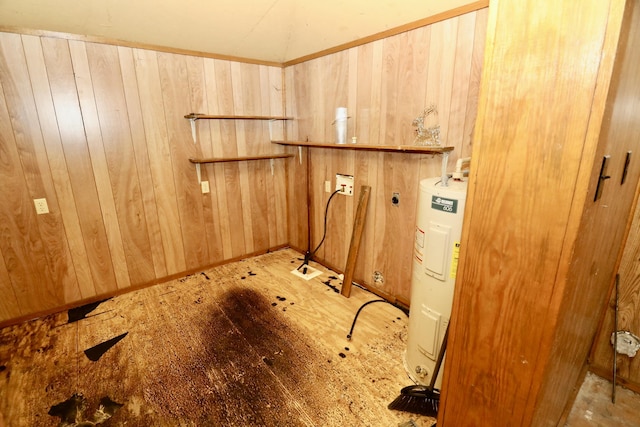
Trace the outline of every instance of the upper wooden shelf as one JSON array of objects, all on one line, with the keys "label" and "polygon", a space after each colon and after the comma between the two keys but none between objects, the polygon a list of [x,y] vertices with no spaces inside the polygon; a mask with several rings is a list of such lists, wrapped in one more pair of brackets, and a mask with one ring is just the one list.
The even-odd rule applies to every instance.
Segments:
[{"label": "upper wooden shelf", "polygon": [[249,115],[212,115],[192,113],[184,116],[184,118],[197,120],[200,119],[219,119],[242,120],[293,120],[293,117],[277,116],[271,116]]},{"label": "upper wooden shelf", "polygon": [[447,153],[453,151],[454,147],[450,146],[444,147],[420,146],[406,145],[395,146],[379,145],[371,145],[356,143],[337,144],[333,143],[323,143],[300,141],[272,141],[272,143],[290,146],[299,146],[317,148],[322,148],[350,150],[363,150],[372,151],[395,152],[433,154]]},{"label": "upper wooden shelf", "polygon": [[205,163],[214,163],[229,162],[246,161],[259,160],[272,159],[287,158],[292,157],[295,155],[284,153],[279,153],[275,154],[263,155],[250,156],[246,156],[227,158],[190,158],[189,161],[196,164]]}]

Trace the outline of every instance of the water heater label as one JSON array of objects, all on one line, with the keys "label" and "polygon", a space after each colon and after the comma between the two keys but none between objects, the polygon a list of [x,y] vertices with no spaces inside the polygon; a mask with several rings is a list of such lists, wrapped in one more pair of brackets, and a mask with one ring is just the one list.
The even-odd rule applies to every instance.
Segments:
[{"label": "water heater label", "polygon": [[449,213],[457,213],[457,208],[458,200],[445,198],[440,196],[435,196],[435,194],[432,198],[431,208],[437,210]]},{"label": "water heater label", "polygon": [[457,268],[459,260],[460,244],[460,242],[455,242],[453,246],[452,253],[451,263],[450,268],[450,278],[454,279],[456,278]]}]

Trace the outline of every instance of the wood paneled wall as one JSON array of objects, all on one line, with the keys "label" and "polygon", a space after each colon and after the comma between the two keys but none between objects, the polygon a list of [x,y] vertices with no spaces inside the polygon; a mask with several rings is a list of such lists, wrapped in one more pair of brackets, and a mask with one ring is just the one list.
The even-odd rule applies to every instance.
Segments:
[{"label": "wood paneled wall", "polygon": [[[333,122],[336,107],[348,107],[348,139],[356,135],[358,143],[381,145],[412,145],[416,131],[411,122],[433,103],[438,106],[438,120],[444,145],[456,147],[449,158],[449,172],[454,167],[457,158],[471,156],[471,138],[475,120],[488,9],[482,9],[417,29],[285,68],[288,113],[297,118],[287,131],[291,140],[335,142]],[[290,243],[301,249],[307,249],[307,213],[294,207],[307,197],[306,163],[309,162],[309,194],[311,214],[312,250],[322,238],[325,206],[330,194],[325,191],[325,181],[330,181],[334,188],[336,172],[355,176],[355,197],[335,196],[329,208],[327,237],[316,258],[342,271],[345,266],[360,185],[370,185],[372,189],[355,279],[374,288],[372,276],[375,271],[381,272],[386,282],[375,287],[379,292],[409,302],[416,205],[420,179],[441,175],[441,159],[439,155],[388,153],[312,148],[308,154],[290,161]],[[401,194],[398,208],[390,203],[394,191]]]},{"label": "wood paneled wall", "polygon": [[[210,181],[211,193],[202,195],[190,157],[226,157],[281,152],[286,149],[268,142],[273,139],[333,141],[332,121],[337,106],[349,107],[349,137],[356,136],[361,143],[387,145],[412,144],[415,128],[410,124],[428,106],[436,103],[444,144],[456,147],[448,162],[450,170],[458,157],[470,157],[487,15],[485,9],[285,68],[253,64],[36,35],[0,33],[0,199],[0,324],[153,283],[221,262],[288,244],[306,250],[310,231],[314,248],[322,236],[324,207],[330,193],[323,192],[325,179],[335,184],[336,172],[355,175],[356,197],[335,196],[329,211],[327,239],[315,257],[338,270],[344,269],[360,185],[373,187],[355,280],[371,285],[373,271],[380,271],[386,280],[377,290],[408,303],[416,204],[419,179],[440,175],[441,157],[437,155],[315,150],[290,160],[275,160],[274,175],[268,161],[209,164],[202,166],[202,178]],[[191,112],[216,114],[289,115],[297,119],[286,126],[263,121],[197,120],[198,144],[192,142],[190,123],[183,116]],[[36,216],[32,199],[45,197],[51,213]],[[393,192],[400,192],[400,206],[390,204]],[[307,227],[307,204],[311,210],[311,228]]]},{"label": "wood paneled wall", "polygon": [[[283,152],[282,148],[269,143],[269,121],[198,120],[198,144],[192,141],[190,124],[185,113],[284,115],[282,68],[54,38],[0,32],[0,303],[0,322],[25,317],[156,281],[224,261],[287,244],[288,238],[285,161],[276,159],[273,176],[268,161],[246,162],[202,165],[202,176],[211,182],[211,193],[202,195],[190,156],[216,157]],[[47,198],[50,214],[36,216],[33,198]]]},{"label": "wood paneled wall", "polygon": [[[640,125],[637,118],[640,107],[640,45],[640,1],[628,2],[626,11],[627,25],[622,28],[619,57],[624,58],[613,85],[621,101],[613,111],[608,126],[618,142],[640,141]],[[618,271],[619,275],[617,331],[628,331],[640,337],[640,198],[636,203],[634,214]],[[615,309],[616,297],[615,290],[611,291],[609,307],[604,314],[599,332],[594,342],[590,362],[592,371],[611,379],[614,353],[611,337],[615,329]],[[616,357],[617,381],[635,391],[640,393],[640,356],[630,357],[620,354]]]}]

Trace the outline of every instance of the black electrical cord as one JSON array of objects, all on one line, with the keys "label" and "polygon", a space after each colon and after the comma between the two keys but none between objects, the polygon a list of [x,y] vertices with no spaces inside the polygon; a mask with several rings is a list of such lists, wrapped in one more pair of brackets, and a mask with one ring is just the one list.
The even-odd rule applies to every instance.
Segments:
[{"label": "black electrical cord", "polygon": [[[328,200],[325,208],[324,221],[324,226],[323,235],[321,241],[313,251],[307,250],[303,263],[296,269],[299,270],[307,265],[308,265],[309,261],[313,259],[313,257],[319,249],[323,243],[326,237],[327,229],[327,225],[328,211],[330,203],[332,199],[336,194],[341,192],[341,189],[339,189],[334,191],[331,195]],[[306,274],[306,270],[302,273]]]},{"label": "black electrical cord", "polygon": [[349,332],[347,336],[347,340],[351,340],[354,328],[359,315],[361,312],[367,305],[378,302],[382,302],[387,303],[399,309],[405,313],[405,315],[409,316],[409,310],[405,308],[384,299],[378,299],[376,300],[368,301],[361,306],[358,310],[354,318]]}]

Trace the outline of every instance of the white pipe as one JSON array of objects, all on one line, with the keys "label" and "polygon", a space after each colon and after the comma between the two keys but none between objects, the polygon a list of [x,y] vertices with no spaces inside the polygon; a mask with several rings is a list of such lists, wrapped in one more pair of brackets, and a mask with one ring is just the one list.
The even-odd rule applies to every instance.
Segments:
[{"label": "white pipe", "polygon": [[449,152],[443,152],[442,156],[441,175],[441,186],[443,187],[447,187],[448,185],[448,181],[447,166],[448,162]]},{"label": "white pipe", "polygon": [[469,164],[471,160],[471,157],[468,157],[464,158],[459,158],[456,163],[456,167],[455,172],[451,176],[455,179],[462,179],[464,176],[463,167],[465,164]]}]

